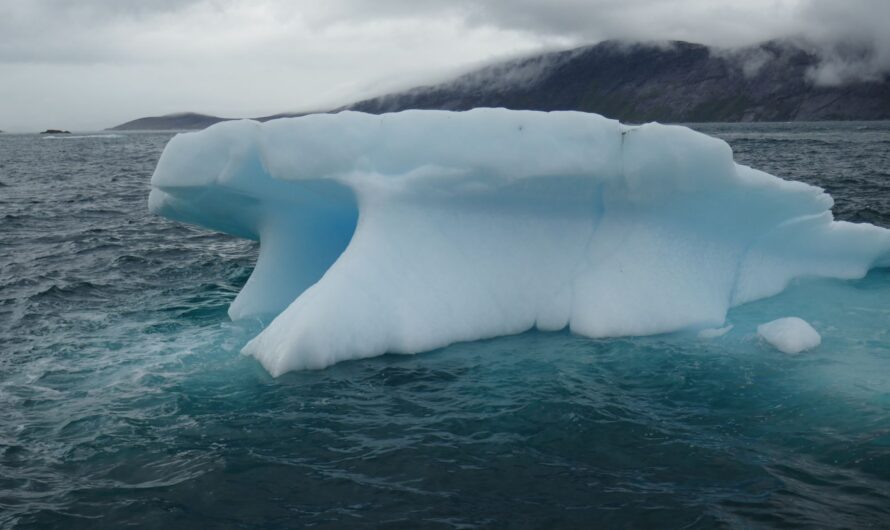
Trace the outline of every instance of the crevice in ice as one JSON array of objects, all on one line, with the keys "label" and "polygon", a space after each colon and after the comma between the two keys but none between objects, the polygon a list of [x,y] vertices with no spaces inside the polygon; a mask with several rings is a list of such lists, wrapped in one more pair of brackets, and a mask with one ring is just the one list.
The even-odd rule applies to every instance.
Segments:
[{"label": "crevice in ice", "polygon": [[[584,244],[582,252],[577,263],[574,268],[573,273],[568,281],[570,286],[570,308],[575,307],[576,302],[575,298],[576,294],[576,290],[574,284],[585,269],[596,266],[597,265],[590,260],[595,239],[603,219],[606,214],[605,196],[605,186],[601,184],[595,187],[593,194],[594,203],[591,209],[594,213],[589,229],[588,235]],[[572,330],[572,315],[571,314],[565,326]],[[623,144],[623,132],[622,134],[622,146]]]},{"label": "crevice in ice", "polygon": [[347,247],[356,229],[359,209],[355,194],[351,188],[336,181],[319,179],[288,183],[273,178],[261,162],[261,152],[248,151],[228,159],[221,174],[230,177],[213,185],[195,186],[179,182],[155,184],[150,197],[151,209],[170,218],[207,227],[260,242],[258,258],[253,271],[229,309],[230,318],[268,320],[278,315],[302,293],[321,278]]}]

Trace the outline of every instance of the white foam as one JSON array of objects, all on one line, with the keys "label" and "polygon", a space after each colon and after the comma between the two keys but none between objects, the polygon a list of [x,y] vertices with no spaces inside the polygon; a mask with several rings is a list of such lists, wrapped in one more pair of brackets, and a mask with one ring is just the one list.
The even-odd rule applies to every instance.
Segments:
[{"label": "white foam", "polygon": [[734,328],[733,324],[728,326],[717,328],[710,328],[704,329],[699,331],[698,337],[702,339],[713,339],[721,337],[725,335]]},{"label": "white foam", "polygon": [[116,134],[64,134],[62,135],[46,135],[42,136],[42,139],[47,140],[66,140],[89,139],[97,138],[102,139],[107,139],[122,138],[124,135]]}]

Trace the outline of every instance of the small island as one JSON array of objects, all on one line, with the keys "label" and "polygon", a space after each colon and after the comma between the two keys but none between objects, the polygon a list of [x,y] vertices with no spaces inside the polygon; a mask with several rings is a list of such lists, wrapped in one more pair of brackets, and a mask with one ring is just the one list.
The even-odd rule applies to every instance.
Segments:
[{"label": "small island", "polygon": [[48,129],[44,131],[39,134],[71,134],[70,131],[66,130],[54,129]]}]

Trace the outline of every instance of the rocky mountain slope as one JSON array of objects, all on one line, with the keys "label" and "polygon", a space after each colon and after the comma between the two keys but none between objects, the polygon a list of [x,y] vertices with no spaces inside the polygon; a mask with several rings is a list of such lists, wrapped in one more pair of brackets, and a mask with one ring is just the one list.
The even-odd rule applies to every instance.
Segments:
[{"label": "rocky mountain slope", "polygon": [[361,101],[344,108],[374,113],[390,112],[412,108],[463,110],[475,107],[499,107],[541,110],[582,110],[630,122],[768,121],[863,120],[890,119],[890,79],[866,82],[858,81],[836,86],[821,86],[813,81],[811,73],[821,60],[814,53],[787,42],[769,42],[756,46],[728,51],[715,50],[703,45],[681,42],[658,44],[632,44],[607,41],[593,46],[541,55],[494,65],[464,75],[452,81]]},{"label": "rocky mountain slope", "polygon": [[[607,41],[594,45],[498,63],[471,72],[444,83],[419,87],[354,103],[335,110],[347,109],[375,113],[393,112],[408,109],[435,109],[464,110],[476,107],[504,107],[512,109],[552,110],[577,110],[596,113],[629,122],[659,121],[663,122],[871,120],[890,119],[890,78],[849,82],[831,86],[815,83],[813,73],[822,59],[812,51],[787,41],[771,41],[755,46],[731,50],[719,50],[702,45],[684,42],[656,43],[629,43]],[[117,126],[114,130],[202,128],[227,118],[187,113],[160,117],[139,119]],[[286,114],[256,118],[262,122],[273,118],[298,115]]]}]

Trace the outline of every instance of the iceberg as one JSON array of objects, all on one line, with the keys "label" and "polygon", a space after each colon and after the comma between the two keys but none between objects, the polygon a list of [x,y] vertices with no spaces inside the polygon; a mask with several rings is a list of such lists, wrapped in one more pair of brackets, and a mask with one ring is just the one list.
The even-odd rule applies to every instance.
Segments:
[{"label": "iceberg", "polygon": [[477,109],[465,112],[411,111],[380,115],[346,112],[281,119],[262,123],[247,120],[220,123],[202,131],[176,135],[165,148],[152,179],[149,209],[169,218],[261,241],[257,266],[228,311],[232,319],[271,319],[271,323],[243,348],[275,376],[291,370],[323,368],[337,362],[388,353],[417,353],[446,345],[526,331],[564,329],[593,338],[721,328],[731,307],[781,292],[795,277],[861,278],[872,267],[890,265],[890,230],[871,225],[834,221],[831,197],[818,187],[790,181],[735,163],[727,143],[681,126],[650,124],[631,127],[595,114]]}]

